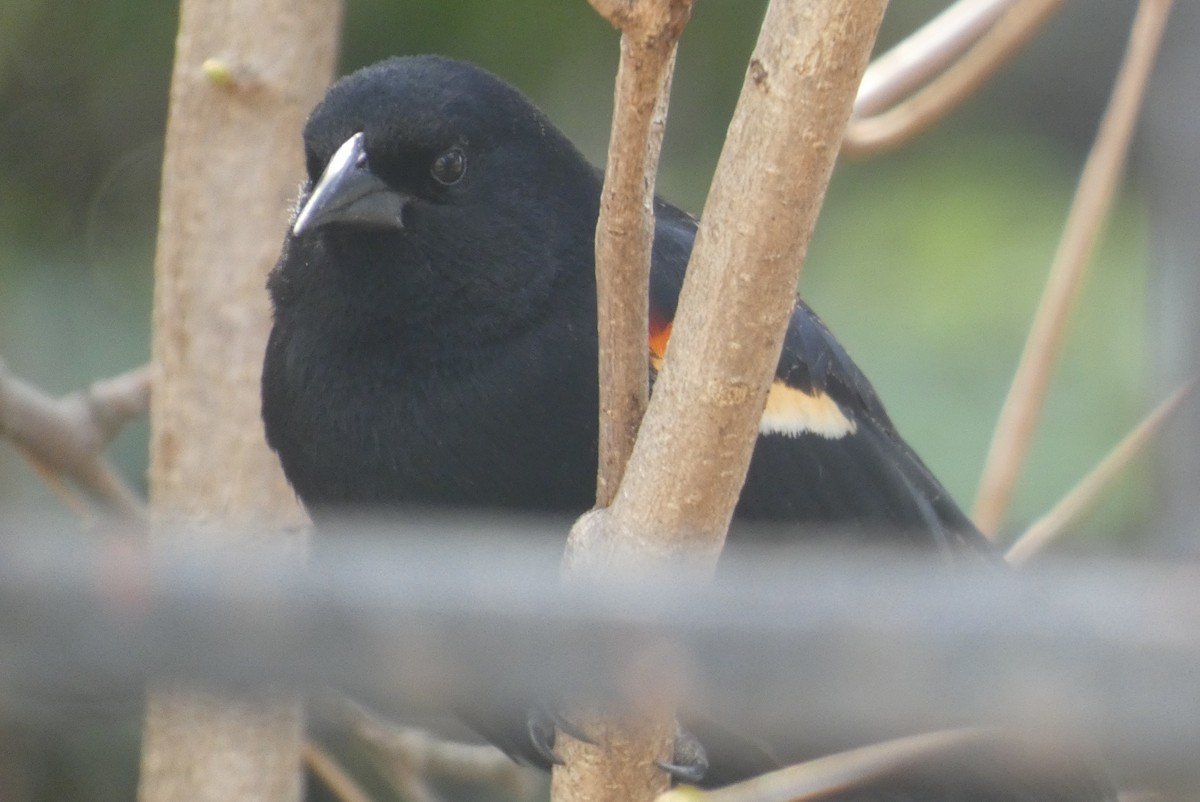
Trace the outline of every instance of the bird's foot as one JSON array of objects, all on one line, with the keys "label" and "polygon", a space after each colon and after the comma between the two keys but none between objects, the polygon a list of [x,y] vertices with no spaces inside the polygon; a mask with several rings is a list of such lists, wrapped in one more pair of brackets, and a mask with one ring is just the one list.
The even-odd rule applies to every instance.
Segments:
[{"label": "bird's foot", "polygon": [[[563,765],[563,760],[555,750],[556,730],[560,730],[575,739],[590,745],[596,745],[596,741],[576,725],[551,708],[540,706],[528,709],[526,717],[527,732],[532,749],[547,763],[553,765]],[[710,767],[706,751],[698,739],[677,724],[673,755],[670,761],[660,761],[655,764],[669,775],[674,783],[698,783]]]},{"label": "bird's foot", "polygon": [[596,742],[572,722],[568,720],[551,707],[539,706],[528,709],[526,717],[527,732],[532,747],[537,754],[552,765],[562,765],[564,760],[554,751],[556,730],[560,730],[575,739],[593,746]]},{"label": "bird's foot", "polygon": [[703,778],[710,766],[705,748],[697,738],[676,723],[676,731],[673,756],[670,762],[656,762],[657,766],[668,773],[674,783],[697,783]]}]

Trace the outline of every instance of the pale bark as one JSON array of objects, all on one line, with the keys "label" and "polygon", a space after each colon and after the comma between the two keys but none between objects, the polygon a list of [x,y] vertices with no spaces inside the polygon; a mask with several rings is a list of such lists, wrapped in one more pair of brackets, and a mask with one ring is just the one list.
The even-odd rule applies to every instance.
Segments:
[{"label": "pale bark", "polygon": [[853,102],[886,3],[882,0],[775,0],[769,7],[710,191],[674,325],[670,349],[614,505],[584,516],[573,530],[566,562],[619,571],[629,562],[677,561],[685,555],[708,571],[715,562],[745,476],[770,378],[773,374],[795,297],[795,286]]},{"label": "pale bark", "polygon": [[[773,0],[768,10],[717,169],[673,328],[670,350],[612,505],[585,515],[572,530],[564,562],[566,576],[593,580],[619,577],[632,569],[673,572],[682,561],[709,573],[715,563],[747,469],[767,391],[780,352],[787,319],[793,307],[796,282],[853,103],[886,4],[884,0]],[[666,782],[654,773],[672,734],[663,727],[670,694],[640,693],[637,713],[620,718],[586,715],[578,723],[597,744],[594,748],[563,737],[560,751],[567,765],[555,771],[553,797],[557,802],[650,799]],[[661,681],[661,668],[642,666],[644,685]],[[644,366],[645,344],[641,340],[639,360]]]},{"label": "pale bark", "polygon": [[975,523],[986,536],[996,538],[1041,413],[1074,305],[1121,178],[1146,89],[1172,6],[1172,0],[1142,0],[1131,30],[1127,50],[1109,102],[1084,168],[1019,362],[992,436],[972,514]]},{"label": "pale bark", "polygon": [[1105,493],[1115,481],[1125,476],[1135,459],[1143,455],[1146,448],[1156,438],[1165,422],[1169,420],[1194,390],[1197,382],[1194,380],[1177,389],[1161,402],[1104,456],[1101,461],[1046,513],[1032,523],[1008,549],[1005,555],[1010,564],[1020,566],[1041,552],[1105,497]]},{"label": "pale bark", "polygon": [[596,505],[602,507],[611,503],[632,449],[648,398],[646,333],[648,329],[648,284],[654,227],[653,198],[676,50],[676,36],[639,37],[623,32],[614,103],[614,113],[601,206],[596,235],[596,260],[600,382],[599,461]]},{"label": "pale bark", "polygon": [[[982,7],[992,5],[988,0],[975,0],[979,16],[971,20],[960,18],[965,28],[955,31],[953,22],[940,31],[941,25],[931,24],[879,59],[864,78],[864,85],[843,142],[842,153],[850,155],[866,155],[898,147],[931,127],[970,97],[991,77],[1014,57],[1064,4],[1065,0],[1022,0],[1003,4],[1011,7],[992,23],[986,20],[995,10]],[[897,98],[951,58],[954,62],[902,101]],[[964,53],[954,58],[952,51],[963,43],[954,40],[975,36],[980,25],[987,28]],[[906,49],[915,61],[906,65],[902,56]],[[938,21],[945,22],[955,9],[949,9]],[[925,53],[915,52],[924,47]]]},{"label": "pale bark", "polygon": [[[164,162],[154,301],[152,433],[150,468],[151,509],[156,518],[271,524],[303,520],[297,504],[263,438],[259,412],[259,376],[269,317],[264,278],[276,257],[302,170],[299,130],[332,74],[340,26],[341,4],[331,1],[242,3],[237,0],[183,0],[181,11]],[[161,689],[151,692],[146,716],[139,797],[144,802],[175,800],[296,800],[302,794],[299,761],[303,732],[299,699],[289,695],[252,703]]]},{"label": "pale bark", "polygon": [[[598,12],[621,30],[620,57],[614,97],[614,112],[596,238],[596,268],[599,340],[599,457],[596,505],[603,508],[613,501],[648,401],[647,345],[648,317],[648,286],[655,221],[653,200],[678,39],[690,16],[692,0],[642,0],[632,3],[590,0]],[[556,748],[565,763],[553,771],[552,796],[556,801],[649,799],[668,789],[668,777],[654,763],[671,759],[674,711],[668,703],[649,709],[617,712],[571,707],[567,715],[597,743],[584,744],[559,731]],[[589,572],[563,565],[567,580],[589,580]]]}]

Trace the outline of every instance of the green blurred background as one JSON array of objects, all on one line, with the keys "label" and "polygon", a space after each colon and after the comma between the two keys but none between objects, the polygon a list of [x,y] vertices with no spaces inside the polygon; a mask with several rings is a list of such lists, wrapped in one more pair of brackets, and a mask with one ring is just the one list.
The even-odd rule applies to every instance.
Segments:
[{"label": "green blurred background", "polygon": [[[970,505],[990,435],[1062,225],[1067,205],[1124,44],[1133,3],[1096,0],[1073,3],[1009,69],[938,129],[897,153],[839,166],[800,286],[873,381],[901,429],[963,504]],[[57,394],[147,360],[154,226],[176,7],[162,0],[116,0],[89,4],[44,0],[6,0],[0,7],[0,356],[12,370]],[[602,161],[607,139],[617,35],[581,0],[459,0],[352,0],[344,26],[343,72],[396,53],[439,52],[478,62],[521,87],[597,162]],[[1069,342],[1012,515],[1012,532],[1046,509],[1133,425],[1155,399],[1149,383],[1148,215],[1136,175],[1124,190],[1079,303]],[[760,0],[701,0],[681,47],[659,191],[689,210],[699,212],[765,3]],[[1090,533],[1064,549],[1111,548],[1144,527],[1155,500],[1152,463],[1146,460],[1080,528]],[[59,755],[53,786],[37,786],[37,798],[127,799],[132,766],[120,759],[114,776],[71,778],[73,762]],[[60,506],[12,449],[0,443],[0,511]],[[890,9],[881,42],[894,42],[945,3],[905,0]],[[114,449],[123,471],[143,486],[147,433],[145,424],[130,428]]]}]

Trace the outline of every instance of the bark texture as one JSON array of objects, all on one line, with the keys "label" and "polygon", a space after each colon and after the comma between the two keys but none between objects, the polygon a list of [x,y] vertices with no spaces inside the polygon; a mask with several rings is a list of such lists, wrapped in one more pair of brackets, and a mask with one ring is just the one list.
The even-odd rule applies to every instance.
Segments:
[{"label": "bark texture", "polygon": [[[590,0],[597,11],[621,31],[620,58],[614,96],[614,110],[596,240],[596,268],[599,338],[599,457],[596,505],[603,508],[612,503],[634,444],[648,398],[646,335],[648,330],[648,287],[655,222],[653,200],[678,40],[690,16],[693,0],[641,0],[631,3]],[[568,713],[601,747],[580,742],[559,731],[557,743],[564,764],[553,771],[552,796],[555,801],[651,799],[668,789],[668,778],[654,763],[670,760],[674,728],[672,707],[665,703],[622,713],[574,707]],[[563,570],[568,581],[588,581],[587,572],[576,572],[568,563]]]},{"label": "bark texture", "polygon": [[[717,169],[683,290],[668,355],[612,504],[587,514],[573,527],[564,561],[564,574],[573,580],[602,581],[627,576],[631,571],[711,573],[745,477],[769,383],[779,355],[802,263],[886,2],[882,0],[773,0],[768,10]],[[576,722],[597,744],[591,747],[560,735],[565,766],[556,768],[551,797],[557,802],[601,802],[651,799],[664,787],[665,777],[654,768],[674,734],[664,726],[671,694],[652,690],[669,686],[665,666],[641,666],[646,686],[632,712],[619,715],[575,712]],[[644,366],[644,339],[637,359]]]},{"label": "bark texture", "polygon": [[630,455],[648,399],[648,380],[646,368],[646,333],[648,329],[648,286],[655,219],[653,201],[677,41],[664,35],[647,39],[623,33],[614,100],[614,113],[596,241],[600,397],[599,456],[596,505],[601,508],[611,503]]},{"label": "bark texture", "polygon": [[745,477],[771,375],[777,362],[801,267],[860,81],[886,4],[884,0],[774,0],[768,9],[710,191],[674,325],[670,348],[614,504],[580,518],[568,544],[567,566],[596,566],[595,574],[625,571],[631,562],[698,562],[706,572],[714,565]]},{"label": "bark texture", "polygon": [[[266,528],[304,519],[263,436],[259,413],[259,374],[270,318],[264,278],[276,259],[303,166],[299,130],[332,75],[342,8],[336,0],[240,2],[236,0],[183,0],[172,83],[155,270],[150,481],[152,512],[156,518],[262,524]],[[303,733],[300,701],[294,697],[244,702],[161,688],[151,691],[147,706],[139,797],[144,802],[223,800],[297,800],[302,792],[299,757]]]}]

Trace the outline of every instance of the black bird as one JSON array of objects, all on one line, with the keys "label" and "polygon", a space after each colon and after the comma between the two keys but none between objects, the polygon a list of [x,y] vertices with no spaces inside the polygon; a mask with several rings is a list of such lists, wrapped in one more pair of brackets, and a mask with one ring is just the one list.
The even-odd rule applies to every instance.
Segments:
[{"label": "black bird", "polygon": [[[304,132],[308,176],[293,225],[268,284],[275,315],[261,382],[266,436],[300,498],[317,519],[338,508],[441,506],[580,514],[592,505],[597,454],[597,347],[593,243],[603,177],[531,102],[500,79],[474,66],[436,56],[389,59],[337,81],[311,115]],[[987,543],[911,448],[901,439],[868,381],[811,309],[797,299],[736,517],[741,522],[827,525],[865,535],[881,532],[951,559],[998,561]],[[697,224],[693,218],[659,199],[650,294],[648,355],[652,370],[662,361]],[[545,736],[528,738],[520,721],[509,727],[476,721],[481,731],[518,759],[545,766],[550,755]],[[710,781],[727,781],[766,767],[756,759],[727,758],[710,744]],[[799,526],[753,530],[799,532]]]}]

